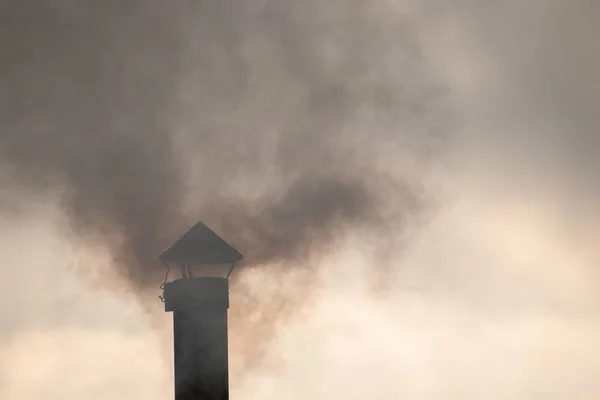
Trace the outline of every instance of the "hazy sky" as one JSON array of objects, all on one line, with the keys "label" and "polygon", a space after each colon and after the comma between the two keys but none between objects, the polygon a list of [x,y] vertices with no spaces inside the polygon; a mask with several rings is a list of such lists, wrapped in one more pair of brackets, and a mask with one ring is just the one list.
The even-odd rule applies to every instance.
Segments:
[{"label": "hazy sky", "polygon": [[0,61],[0,252],[3,256],[0,285],[0,396],[4,399],[165,399],[171,396],[169,315],[160,312],[158,274],[144,268],[166,243],[201,217],[252,258],[252,266],[238,271],[231,291],[231,386],[233,399],[597,399],[600,395],[599,260],[599,134],[600,6],[586,0],[474,1],[260,1],[181,4],[167,8],[160,1],[90,4],[72,1],[15,1],[0,4],[0,40],[8,55]]}]

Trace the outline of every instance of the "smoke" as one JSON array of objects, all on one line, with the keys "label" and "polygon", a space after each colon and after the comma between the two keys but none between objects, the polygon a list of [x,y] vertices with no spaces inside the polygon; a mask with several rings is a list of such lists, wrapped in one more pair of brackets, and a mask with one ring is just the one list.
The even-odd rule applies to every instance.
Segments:
[{"label": "smoke", "polygon": [[178,218],[177,200],[181,193],[180,166],[173,157],[165,115],[174,82],[177,50],[169,28],[153,27],[153,15],[162,12],[157,8],[140,9],[132,4],[116,7],[116,2],[93,8],[76,2],[50,2],[42,4],[12,1],[3,3],[1,40],[7,53],[2,65],[2,122],[0,144],[3,159],[13,170],[10,182],[18,188],[26,188],[29,197],[58,191],[61,204],[76,235],[87,241],[98,242],[111,249],[122,275],[136,284],[144,284],[145,275],[139,270],[147,265],[169,221]]},{"label": "smoke", "polygon": [[[421,0],[396,2],[221,2],[162,6],[160,2],[103,2],[92,7],[78,2],[2,2],[1,42],[8,56],[2,59],[1,103],[2,207],[0,230],[2,260],[0,350],[0,396],[7,399],[96,397],[168,399],[172,384],[156,349],[169,338],[158,339],[132,294],[120,297],[94,290],[71,272],[70,264],[80,260],[88,279],[111,265],[140,288],[154,280],[138,281],[142,257],[152,257],[200,217],[256,263],[236,273],[230,308],[231,396],[251,398],[442,399],[595,399],[599,398],[598,243],[597,129],[598,7],[594,2],[568,0],[490,2]],[[112,153],[111,145],[127,151],[118,172],[102,178],[120,158],[101,156],[94,146]],[[370,278],[382,269],[388,291],[374,293]],[[85,239],[85,246],[65,235],[66,223]],[[461,137],[452,136],[457,126],[447,100],[459,114]],[[91,196],[77,189],[99,187],[111,183]]]},{"label": "smoke", "polygon": [[418,181],[399,178],[382,151],[404,150],[396,155],[422,161],[435,151],[445,113],[442,90],[421,61],[411,21],[400,16],[383,22],[377,8],[366,2],[304,2],[301,7],[290,2],[186,2],[167,6],[158,1],[121,3],[111,1],[92,6],[72,1],[45,2],[11,1],[3,3],[1,40],[3,45],[0,145],[4,168],[10,169],[11,213],[24,197],[58,196],[74,237],[88,245],[105,247],[111,254],[118,278],[134,288],[156,287],[160,273],[153,258],[199,216],[242,250],[250,263],[300,259],[332,245],[337,233],[351,226],[362,229],[391,229],[384,211],[388,194],[397,194],[396,213],[402,209],[404,225],[426,208],[427,198]]}]

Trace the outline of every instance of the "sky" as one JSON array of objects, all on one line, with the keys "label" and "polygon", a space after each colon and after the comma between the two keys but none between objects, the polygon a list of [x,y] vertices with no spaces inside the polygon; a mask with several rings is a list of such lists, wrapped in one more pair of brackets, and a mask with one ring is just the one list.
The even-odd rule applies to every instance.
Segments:
[{"label": "sky", "polygon": [[475,1],[360,1],[302,2],[254,0],[243,4],[199,2],[167,8],[158,1],[95,5],[59,0],[49,2],[7,1],[0,5],[0,39],[9,56],[0,61],[0,187],[1,291],[6,299],[0,306],[0,396],[4,399],[166,399],[172,397],[170,316],[161,310],[159,286],[163,271],[150,265],[163,246],[200,218],[248,256],[248,264],[235,271],[231,288],[230,326],[231,398],[248,399],[597,399],[600,394],[600,326],[597,264],[600,260],[597,161],[600,88],[594,72],[600,68],[600,6],[583,0]]}]

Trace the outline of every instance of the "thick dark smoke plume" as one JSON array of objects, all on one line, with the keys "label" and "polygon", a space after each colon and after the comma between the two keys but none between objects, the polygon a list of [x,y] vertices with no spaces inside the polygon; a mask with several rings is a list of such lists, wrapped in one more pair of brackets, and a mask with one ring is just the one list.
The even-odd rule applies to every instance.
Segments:
[{"label": "thick dark smoke plume", "polygon": [[408,216],[415,215],[425,204],[418,185],[394,178],[396,160],[390,154],[410,154],[422,160],[435,153],[444,112],[441,93],[420,57],[412,24],[400,15],[382,15],[375,3],[364,1],[182,1],[55,1],[7,0],[0,4],[0,41],[3,54],[0,63],[0,155],[3,169],[10,174],[5,199],[42,198],[45,193],[58,193],[75,234],[85,241],[110,247],[120,273],[138,288],[155,282],[156,274],[147,272],[160,252],[199,216],[242,249],[252,262],[305,257],[315,246],[328,247],[342,227],[390,230],[389,206]]}]

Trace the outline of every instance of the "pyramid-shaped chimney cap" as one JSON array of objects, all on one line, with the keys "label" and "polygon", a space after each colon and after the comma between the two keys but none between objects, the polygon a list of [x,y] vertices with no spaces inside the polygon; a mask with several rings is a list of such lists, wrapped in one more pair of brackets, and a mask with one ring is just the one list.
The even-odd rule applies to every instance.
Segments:
[{"label": "pyramid-shaped chimney cap", "polygon": [[179,265],[188,265],[201,264],[205,265],[233,263],[240,261],[244,257],[238,251],[221,238],[209,228],[200,221],[186,233],[177,241],[170,246],[164,253],[159,256],[159,260],[168,263],[173,263]]}]

